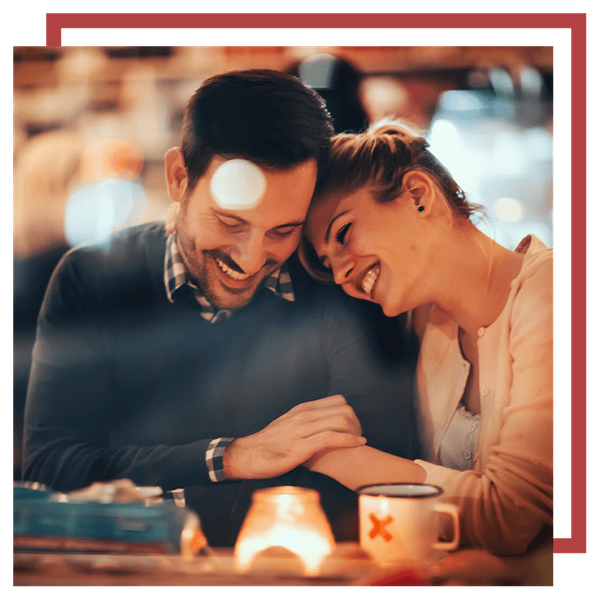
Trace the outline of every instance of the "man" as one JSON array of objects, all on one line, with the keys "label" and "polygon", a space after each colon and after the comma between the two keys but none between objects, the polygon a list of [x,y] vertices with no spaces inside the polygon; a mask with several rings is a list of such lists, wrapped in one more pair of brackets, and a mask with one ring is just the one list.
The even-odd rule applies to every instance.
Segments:
[{"label": "man", "polygon": [[[198,511],[211,545],[232,545],[254,487],[286,483],[318,487],[331,515],[345,490],[300,466],[318,450],[364,444],[367,433],[370,444],[406,455],[412,442],[412,409],[401,397],[410,380],[398,368],[394,350],[375,337],[379,317],[330,288],[312,283],[293,256],[332,130],[330,119],[320,97],[293,77],[269,70],[226,73],[207,80],[195,93],[187,106],[181,148],[170,149],[165,157],[168,192],[176,208],[166,224],[148,224],[116,234],[107,246],[78,247],[66,255],[54,273],[40,315],[25,417],[24,478],[45,483],[56,490],[66,491],[84,487],[95,481],[129,478],[139,485],[159,485],[166,491],[184,488],[187,504]],[[386,321],[385,332],[393,331],[393,324]]]}]

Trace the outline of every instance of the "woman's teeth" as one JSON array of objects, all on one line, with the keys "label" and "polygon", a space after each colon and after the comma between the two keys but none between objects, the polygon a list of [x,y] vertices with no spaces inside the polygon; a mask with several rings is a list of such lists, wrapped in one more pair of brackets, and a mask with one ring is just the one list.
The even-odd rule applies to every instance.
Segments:
[{"label": "woman's teeth", "polygon": [[249,278],[251,276],[248,274],[244,274],[234,270],[229,267],[218,258],[215,258],[216,262],[223,272],[230,277],[237,280],[244,280]]},{"label": "woman's teeth", "polygon": [[380,273],[380,266],[376,265],[370,269],[364,278],[361,285],[363,291],[366,295],[370,295],[374,285],[378,278]]}]

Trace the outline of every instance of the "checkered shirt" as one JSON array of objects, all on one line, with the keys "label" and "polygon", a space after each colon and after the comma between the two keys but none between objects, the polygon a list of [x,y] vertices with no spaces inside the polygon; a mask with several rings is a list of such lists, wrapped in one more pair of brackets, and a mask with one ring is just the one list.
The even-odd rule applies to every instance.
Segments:
[{"label": "checkered shirt", "polygon": [[[167,295],[170,301],[174,302],[173,295],[176,290],[185,285],[191,289],[200,307],[200,315],[206,320],[214,324],[230,317],[234,311],[229,309],[220,309],[212,305],[189,276],[177,245],[176,233],[172,232],[168,235],[166,244],[164,278]],[[289,301],[294,301],[294,295],[290,275],[286,263],[267,277],[261,285],[272,291],[278,296]]]}]

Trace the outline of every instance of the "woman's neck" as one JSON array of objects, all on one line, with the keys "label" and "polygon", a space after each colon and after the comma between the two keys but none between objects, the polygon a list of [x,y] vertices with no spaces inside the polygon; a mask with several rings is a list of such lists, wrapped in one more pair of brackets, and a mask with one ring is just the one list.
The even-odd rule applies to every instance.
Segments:
[{"label": "woman's neck", "polygon": [[480,327],[487,327],[495,321],[503,310],[509,295],[511,283],[521,270],[523,256],[501,246],[477,229],[471,222],[452,228],[445,251],[447,268],[437,290],[435,303],[445,312],[454,318],[460,327],[469,335],[475,335]]}]

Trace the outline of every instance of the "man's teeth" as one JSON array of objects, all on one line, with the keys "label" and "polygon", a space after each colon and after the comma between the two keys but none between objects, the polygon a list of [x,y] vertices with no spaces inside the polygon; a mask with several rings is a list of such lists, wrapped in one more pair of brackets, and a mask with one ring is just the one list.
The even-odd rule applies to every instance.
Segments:
[{"label": "man's teeth", "polygon": [[362,282],[361,287],[365,294],[370,295],[373,287],[378,278],[380,271],[380,266],[378,265],[369,270]]},{"label": "man's teeth", "polygon": [[219,259],[215,258],[216,261],[221,270],[230,277],[237,280],[245,280],[251,276],[248,274],[243,274],[236,271],[232,269],[226,265]]}]

